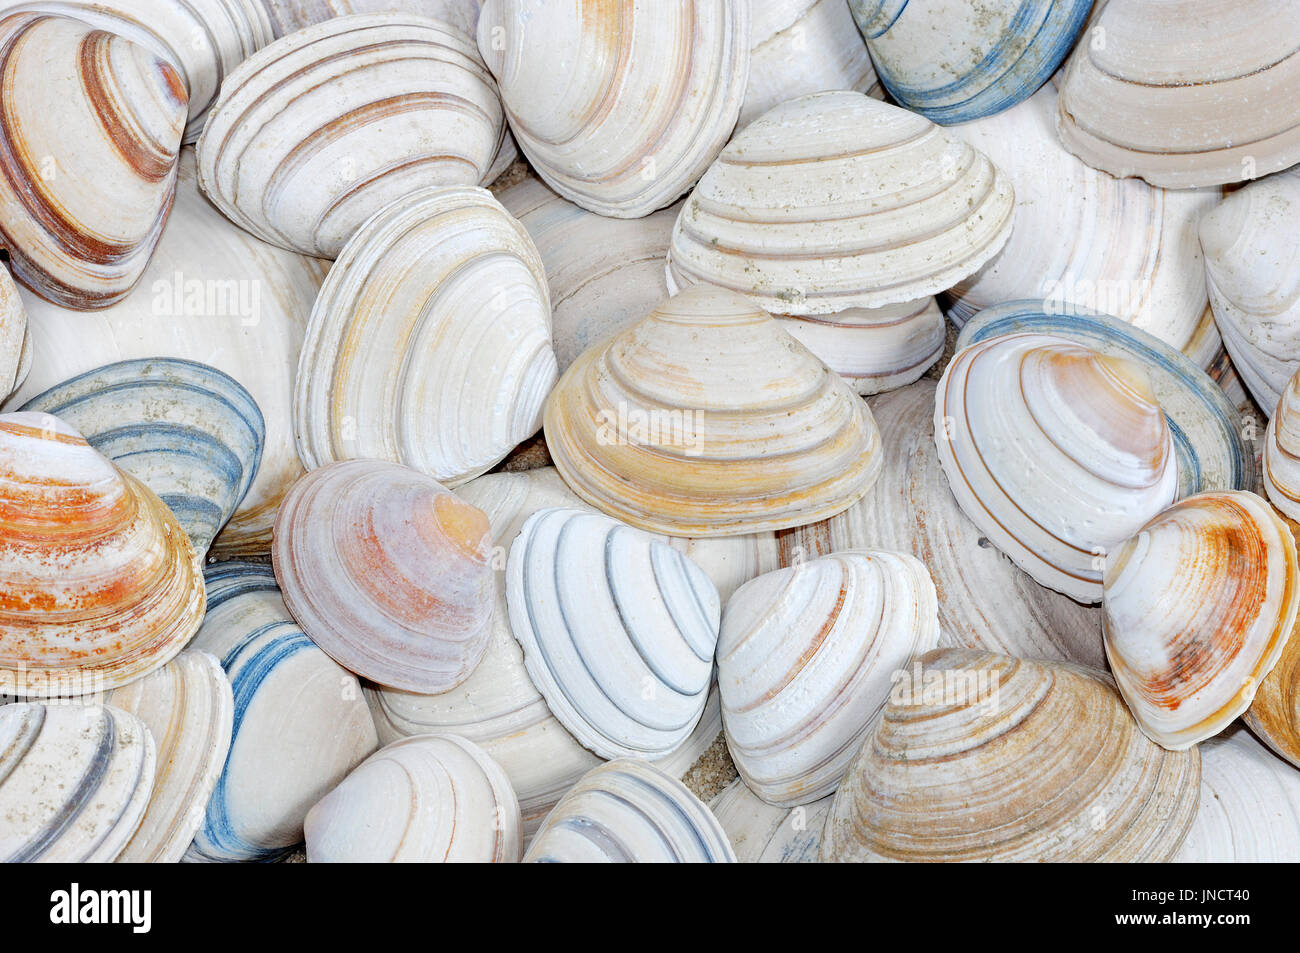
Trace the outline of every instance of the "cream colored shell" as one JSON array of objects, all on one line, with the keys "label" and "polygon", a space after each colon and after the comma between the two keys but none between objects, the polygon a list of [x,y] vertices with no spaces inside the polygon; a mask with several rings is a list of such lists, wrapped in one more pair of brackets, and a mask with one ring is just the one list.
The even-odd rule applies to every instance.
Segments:
[{"label": "cream colored shell", "polygon": [[1262,479],[1268,499],[1283,514],[1293,520],[1300,520],[1300,367],[1283,389],[1265,433],[1262,455]]},{"label": "cream colored shell", "polygon": [[740,863],[817,863],[823,827],[833,799],[827,797],[806,806],[787,808],[773,806],[762,800],[747,787],[742,779],[736,778],[712,800],[709,806],[724,830]]}]

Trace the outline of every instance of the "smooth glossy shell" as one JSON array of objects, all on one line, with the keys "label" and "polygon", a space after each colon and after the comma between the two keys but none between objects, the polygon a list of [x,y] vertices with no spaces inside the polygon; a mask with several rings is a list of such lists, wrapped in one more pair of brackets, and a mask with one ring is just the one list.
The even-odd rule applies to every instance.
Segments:
[{"label": "smooth glossy shell", "polygon": [[740,863],[817,863],[824,822],[833,798],[827,797],[808,805],[791,808],[776,807],[763,801],[748,788],[742,779],[736,778],[708,804],[728,838]]},{"label": "smooth glossy shell", "polygon": [[7,268],[0,267],[0,404],[21,385],[29,372],[32,359],[30,335],[28,331],[26,313],[20,296]]}]

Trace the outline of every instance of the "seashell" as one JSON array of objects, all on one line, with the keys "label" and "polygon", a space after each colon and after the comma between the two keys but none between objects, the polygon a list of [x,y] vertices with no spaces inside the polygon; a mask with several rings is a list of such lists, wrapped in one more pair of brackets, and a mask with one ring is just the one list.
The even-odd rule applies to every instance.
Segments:
[{"label": "seashell", "polygon": [[976,5],[935,0],[849,0],[849,7],[867,45],[879,79],[896,102],[942,125],[967,122],[1002,112],[1029,97],[1052,76],[1075,43],[1088,18],[1093,0],[996,0]]},{"label": "seashell", "polygon": [[[1293,631],[1271,671],[1259,682],[1255,697],[1241,718],[1259,738],[1281,757],[1300,768],[1300,699],[1296,694],[1296,687],[1300,678],[1300,639],[1296,638]],[[1289,527],[1293,538],[1300,528],[1295,522],[1282,515],[1281,520]],[[1280,419],[1280,415],[1273,418],[1275,423]]]},{"label": "seashell", "polygon": [[200,186],[229,219],[265,241],[300,253],[334,259],[352,235],[376,212],[426,186],[475,185],[485,181],[503,135],[504,119],[494,85],[470,37],[448,24],[408,13],[348,15],[313,25],[275,41],[241,64],[225,82],[198,145]]},{"label": "seashell", "polygon": [[282,494],[303,470],[294,443],[291,413],[293,367],[302,344],[303,331],[327,263],[269,246],[233,225],[199,193],[192,149],[182,153],[176,201],[168,227],[137,293],[103,312],[80,313],[57,307],[24,290],[21,297],[29,316],[34,359],[29,377],[7,406],[15,409],[37,394],[111,361],[168,357],[208,364],[235,379],[252,395],[265,418],[266,442],[257,475],[249,491],[212,548],[221,555],[270,553],[271,525]]},{"label": "seashell", "polygon": [[0,403],[22,384],[29,372],[32,359],[30,334],[27,327],[27,319],[21,298],[7,269],[0,265]]},{"label": "seashell", "polygon": [[727,603],[718,640],[717,662],[727,746],[746,785],[763,800],[780,808],[808,804],[833,793],[878,712],[883,708],[898,671],[904,670],[912,656],[935,648],[940,637],[935,588],[924,565],[912,556],[898,553],[847,551],[766,574],[742,586]]},{"label": "seashell", "polygon": [[147,674],[173,658],[193,636],[205,614],[200,559],[172,513],[141,481],[117,468],[60,419],[39,413],[0,414],[0,629],[0,690],[7,684],[14,689],[3,693],[36,697],[79,695],[120,687]]},{"label": "seashell", "polygon": [[670,292],[701,281],[744,293],[773,314],[827,314],[851,308],[875,308],[924,298],[954,285],[994,256],[1010,235],[1014,200],[1011,184],[982,154],[922,117],[854,92],[819,93],[780,104],[734,136],[692,193],[676,222],[669,255],[668,278]]},{"label": "seashell", "polygon": [[818,859],[822,829],[833,799],[827,796],[806,806],[783,808],[766,803],[751,791],[738,777],[708,804],[729,840],[740,863],[815,863]]},{"label": "seashell", "polygon": [[0,860],[7,862],[112,862],[131,838],[144,815],[154,781],[155,744],[144,724],[134,716],[109,707],[18,703],[0,706]]},{"label": "seashell", "polygon": [[1272,173],[1300,162],[1300,124],[1291,105],[1300,93],[1300,8],[1288,0],[1250,0],[1244,3],[1202,0],[1155,4],[1142,0],[1114,0],[1098,11],[1089,29],[1089,42],[1080,42],[1064,69],[1057,121],[1058,132],[1065,146],[1088,164],[1118,176],[1140,176],[1158,187],[1183,188],[1224,184]]},{"label": "seashell", "polygon": [[550,452],[565,482],[584,500],[630,524],[656,532],[699,537],[753,533],[812,522],[845,509],[868,491],[881,466],[879,437],[869,412],[843,381],[785,333],[771,317],[737,294],[701,285],[664,302],[638,325],[585,352],[564,374],[547,404],[545,431]]},{"label": "seashell", "polygon": [[254,399],[236,380],[207,365],[167,358],[121,361],[75,377],[26,402],[22,410],[55,415],[80,432],[92,446],[153,490],[175,515],[202,558],[250,488],[258,468],[265,439],[265,423]]},{"label": "seashell", "polygon": [[1205,254],[1205,267],[1213,312],[1226,347],[1247,388],[1265,414],[1271,414],[1300,363],[1300,170],[1292,170],[1252,183],[1232,193],[1200,218],[1200,242]]},{"label": "seashell", "polygon": [[[106,307],[125,297],[140,279],[157,244],[172,203],[187,102],[181,78],[169,64],[121,36],[100,31],[69,17],[19,13],[0,18],[0,46],[5,50],[2,130],[5,144],[0,153],[7,174],[0,178],[0,241],[16,278],[47,300],[81,311]],[[38,90],[23,91],[22,78],[43,77]]]},{"label": "seashell", "polygon": [[737,859],[717,818],[685,786],[652,765],[637,759],[621,759],[600,766],[587,773],[559,802],[533,840],[524,858],[524,862],[615,863],[734,863]]},{"label": "seashell", "polygon": [[927,685],[912,684],[886,706],[838,790],[822,834],[822,861],[975,861],[1162,862],[1174,857],[1196,815],[1201,764],[1196,751],[1168,753],[1145,738],[1131,719],[1107,673],[1071,664],[1023,661],[983,652],[942,648],[919,658]]},{"label": "seashell", "polygon": [[271,21],[276,36],[280,37],[335,17],[353,14],[395,12],[413,13],[445,22],[470,35],[474,35],[482,0],[261,0]]},{"label": "seashell", "polygon": [[477,28],[479,49],[499,85],[501,99],[516,142],[537,173],[561,196],[591,211],[611,217],[638,218],[670,204],[689,190],[726,142],[735,126],[749,76],[750,0],[696,0],[667,6],[654,0],[638,0],[594,6],[575,0],[539,4],[526,0],[484,0]]},{"label": "seashell", "polygon": [[1193,496],[1162,512],[1106,557],[1103,633],[1109,664],[1123,697],[1144,732],[1163,747],[1178,751],[1215,735],[1248,709],[1259,685],[1280,658],[1300,610],[1300,574],[1292,533],[1267,503],[1250,492],[1224,491]]},{"label": "seashell", "polygon": [[233,702],[231,686],[217,659],[205,652],[188,650],[144,678],[110,693],[105,702],[140,719],[151,733],[157,748],[157,772],[152,794],[138,831],[117,857],[117,862],[179,862],[204,819],[206,805],[225,763],[232,736]]},{"label": "seashell", "polygon": [[406,463],[453,487],[488,470],[540,427],[543,404],[558,374],[550,342],[550,307],[544,267],[526,231],[484,190],[472,188],[423,189],[374,217],[355,235],[330,272],[315,303],[298,367],[295,416],[299,453],[308,469],[341,459],[380,459]]},{"label": "seashell", "polygon": [[396,464],[373,461],[347,461],[320,468],[302,477],[287,495],[276,522],[273,550],[275,573],[288,608],[310,638],[344,667],[374,681],[411,692],[438,693],[465,682],[484,654],[490,634],[493,603],[488,524],[483,512],[459,500],[429,476]]},{"label": "seashell", "polygon": [[1174,501],[1178,486],[1174,438],[1141,362],[1105,355],[1055,335],[1024,333],[990,338],[960,350],[948,366],[936,392],[935,427],[937,449],[950,489],[965,513],[1001,551],[1042,584],[1087,604],[1100,601],[1102,592],[1101,556]]},{"label": "seashell", "polygon": [[522,854],[519,805],[505,772],[478,745],[451,734],[426,734],[402,739],[379,749],[309,811],[305,825],[308,862],[335,863],[488,863],[518,863]]},{"label": "seashell", "polygon": [[275,859],[303,841],[303,821],[309,809],[377,748],[376,733],[356,678],[333,661],[301,632],[283,603],[270,566],[236,562],[210,564],[205,575],[209,605],[207,617],[192,646],[218,656],[234,689],[233,737],[224,767],[207,805],[206,815],[185,858],[191,861],[243,861]]},{"label": "seashell", "polygon": [[716,590],[702,569],[670,547],[609,517],[577,509],[547,508],[528,518],[509,551],[506,589],[511,629],[523,648],[526,671],[556,717],[580,743],[603,758],[663,756],[680,746],[694,729],[706,705],[721,610]]},{"label": "seashell", "polygon": [[951,131],[993,161],[1015,187],[1014,229],[1000,253],[949,292],[949,317],[958,328],[982,309],[1021,299],[1037,299],[1042,311],[1064,317],[1076,311],[1109,313],[1155,336],[1206,368],[1223,351],[1208,300],[1201,248],[1197,238],[1198,218],[1217,202],[1218,189],[1164,191],[1137,179],[1116,179],[1083,163],[1062,146],[1053,127],[1058,93],[1049,83],[1023,103],[1001,114],[954,127]]},{"label": "seashell", "polygon": [[1300,520],[1300,366],[1276,404],[1276,409],[1266,430],[1262,454],[1262,479],[1268,498],[1281,513],[1293,520]]}]

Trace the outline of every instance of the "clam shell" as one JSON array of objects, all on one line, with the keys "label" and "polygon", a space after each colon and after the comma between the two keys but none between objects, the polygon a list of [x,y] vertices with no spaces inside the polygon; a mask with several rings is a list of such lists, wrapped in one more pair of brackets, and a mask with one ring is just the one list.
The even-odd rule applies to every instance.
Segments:
[{"label": "clam shell", "polygon": [[1155,4],[1142,0],[1111,0],[1098,13],[1067,63],[1062,81],[1056,128],[1065,146],[1088,164],[1118,176],[1138,176],[1165,188],[1185,188],[1235,182],[1278,171],[1300,162],[1300,122],[1292,105],[1300,94],[1300,10],[1291,0],[1191,0]]},{"label": "clam shell", "polygon": [[18,703],[0,706],[0,860],[7,862],[111,862],[129,841],[145,813],[155,774],[155,744],[146,726],[135,716],[109,707]]},{"label": "clam shell", "polygon": [[1201,763],[1196,751],[1169,753],[1145,738],[1129,716],[1107,673],[1070,664],[1023,661],[981,652],[943,648],[919,658],[925,684],[913,680],[886,706],[837,792],[822,836],[822,861],[1167,861],[1175,855],[1196,815]]},{"label": "clam shell", "polygon": [[912,656],[935,648],[940,635],[935,588],[923,563],[902,553],[845,551],[769,573],[743,585],[726,604],[718,641],[717,664],[727,745],[743,780],[762,800],[782,808],[811,803],[833,793],[874,719],[887,700],[896,672],[905,668]]},{"label": "clam shell", "polygon": [[743,296],[703,285],[668,299],[638,325],[585,352],[564,374],[547,404],[545,429],[549,450],[562,476],[582,499],[630,524],[656,532],[701,537],[761,532],[806,523],[841,512],[867,492],[882,465],[879,437],[869,412],[848,386]]},{"label": "clam shell", "polygon": [[79,431],[95,449],[149,486],[172,511],[202,557],[249,490],[259,466],[265,439],[265,423],[254,399],[236,380],[210,366],[168,358],[121,361],[78,376],[27,401],[22,410],[55,415]]},{"label": "clam shell", "polygon": [[338,16],[366,13],[399,12],[413,13],[443,21],[456,27],[467,34],[474,35],[482,0],[260,0],[271,20],[275,35],[279,37]]},{"label": "clam shell", "polygon": [[32,359],[30,334],[28,330],[26,314],[21,298],[7,268],[0,267],[0,403],[21,385],[29,372]]},{"label": "clam shell", "polygon": [[1219,733],[1248,708],[1259,685],[1279,659],[1295,625],[1300,602],[1300,577],[1293,534],[1265,501],[1251,493],[1227,491],[1193,496],[1164,511],[1106,557],[1103,631],[1108,659],[1121,693],[1145,734],[1167,749],[1178,751]]},{"label": "clam shell", "polygon": [[395,862],[408,863],[453,862],[518,862],[523,854],[519,805],[504,770],[477,745],[451,734],[427,734],[402,739],[376,751],[309,811],[305,824],[308,862]]},{"label": "clam shell", "polygon": [[1298,369],[1281,395],[1266,431],[1263,449],[1261,476],[1268,498],[1277,509],[1292,520],[1300,520],[1300,369]]},{"label": "clam shell", "polygon": [[204,616],[204,591],[199,557],[170,510],[138,479],[118,469],[60,419],[40,413],[0,414],[0,592],[0,693],[40,697],[87,694],[122,686],[151,672],[173,658],[193,636]]},{"label": "clam shell", "polygon": [[117,857],[118,862],[179,862],[203,821],[208,800],[225,764],[231,740],[234,707],[231,686],[217,659],[204,651],[186,651],[148,676],[109,694],[104,702],[138,717],[151,732],[157,748],[157,773],[149,803],[136,834]]},{"label": "clam shell", "polygon": [[742,779],[737,778],[712,800],[709,806],[728,838],[740,863],[815,863],[818,859],[822,830],[833,799],[827,797],[808,805],[789,808],[777,807],[763,801],[748,788]]},{"label": "clam shell", "polygon": [[1011,230],[1014,197],[1010,182],[982,154],[922,117],[855,92],[819,93],[783,103],[758,118],[732,139],[689,197],[675,225],[669,256],[669,290],[704,281],[746,294],[771,313],[808,315],[882,306],[920,299],[948,288],[983,265],[1006,242]]},{"label": "clam shell", "polygon": [[542,5],[526,0],[484,0],[477,29],[479,48],[497,83],[514,138],[536,171],[558,194],[600,215],[638,218],[672,203],[692,187],[734,129],[749,75],[750,0],[695,0],[666,6],[656,0],[637,0],[593,6],[580,0],[557,0]]},{"label": "clam shell", "polygon": [[303,634],[285,607],[270,566],[230,562],[210,565],[206,572],[209,612],[192,646],[218,656],[234,690],[233,736],[221,775],[207,804],[206,815],[185,858],[191,861],[241,861],[274,859],[303,841],[303,821],[309,809],[377,747],[375,728],[355,676],[335,663]]},{"label": "clam shell", "polygon": [[[1255,734],[1276,753],[1300,769],[1300,698],[1295,691],[1300,679],[1300,642],[1293,631],[1272,670],[1259,683],[1255,697],[1242,718]],[[1300,530],[1300,526],[1284,516],[1284,520],[1294,537]]]},{"label": "clam shell", "polygon": [[[0,237],[15,277],[45,299],[82,311],[106,307],[121,299],[138,283],[159,239],[172,203],[187,102],[182,80],[170,64],[128,40],[67,17],[20,13],[0,18],[0,45],[4,50],[3,131],[5,176],[0,177]],[[34,89],[22,88],[38,79]]]},{"label": "clam shell", "polygon": [[524,862],[617,863],[634,862],[733,863],[737,859],[717,818],[682,784],[649,763],[632,759],[619,759],[591,770],[561,799],[531,843]]},{"label": "clam shell", "polygon": [[328,275],[314,307],[298,367],[295,418],[300,457],[309,469],[340,459],[382,459],[408,464],[453,487],[488,470],[540,427],[543,404],[558,374],[551,345],[549,297],[544,267],[528,234],[487,191],[474,188],[423,189],[373,217],[351,240]]}]

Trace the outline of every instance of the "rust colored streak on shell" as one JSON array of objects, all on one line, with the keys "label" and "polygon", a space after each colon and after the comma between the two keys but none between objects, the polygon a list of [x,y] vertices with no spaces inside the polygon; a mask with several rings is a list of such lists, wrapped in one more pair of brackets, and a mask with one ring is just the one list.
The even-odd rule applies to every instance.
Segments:
[{"label": "rust colored streak on shell", "polygon": [[[169,175],[176,163],[175,155],[157,144],[144,142],[134,134],[137,124],[132,116],[123,113],[119,98],[111,93],[117,83],[111,71],[110,51],[115,35],[102,31],[95,31],[84,36],[79,51],[79,71],[83,87],[105,134],[128,168],[146,180],[159,183]],[[167,88],[172,92],[184,88],[171,65],[160,63],[159,67]],[[177,102],[184,103],[188,97],[182,92]]]}]

